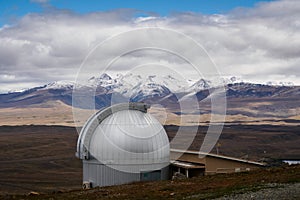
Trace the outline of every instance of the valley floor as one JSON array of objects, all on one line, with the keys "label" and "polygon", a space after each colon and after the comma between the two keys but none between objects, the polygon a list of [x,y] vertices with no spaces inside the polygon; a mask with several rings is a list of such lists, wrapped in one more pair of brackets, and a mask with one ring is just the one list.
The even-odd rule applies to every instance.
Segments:
[{"label": "valley floor", "polygon": [[[123,195],[132,199],[139,187],[144,191],[150,191],[145,194],[140,192],[140,199],[145,199],[149,194],[149,199],[159,197],[182,198],[185,196],[202,194],[205,190],[204,195],[212,195],[208,191],[220,192],[220,194],[226,193],[227,188],[251,188],[257,184],[299,182],[299,167],[294,167],[266,170],[250,173],[250,177],[246,174],[209,176],[198,179],[187,180],[179,183],[169,181],[158,183],[140,183],[124,186],[118,186],[111,188],[98,189],[98,193],[88,196],[90,191],[84,192],[80,190],[82,182],[82,163],[75,156],[78,133],[74,127],[60,126],[42,126],[32,125],[28,126],[0,126],[0,193],[3,199],[6,195],[18,194],[20,195],[35,191],[42,194],[50,194],[44,197],[63,199],[69,195],[77,199],[81,199],[85,196],[90,197],[87,199],[94,199],[94,197],[104,198],[108,197],[122,199]],[[219,141],[221,145],[219,150],[221,154],[247,159],[256,160],[269,158],[278,159],[299,159],[300,153],[299,145],[300,141],[299,127],[295,126],[272,126],[232,125],[230,126],[225,126]],[[197,149],[202,140],[207,127],[203,126],[198,128],[198,133],[193,144],[191,145],[190,149]],[[165,126],[170,139],[176,134],[177,126]],[[185,127],[185,135],[188,137],[190,127]],[[52,193],[56,194],[62,192],[64,194],[51,196]],[[64,192],[77,190],[77,192],[66,193]],[[120,196],[113,196],[120,193]],[[214,195],[209,197],[219,197]]]}]

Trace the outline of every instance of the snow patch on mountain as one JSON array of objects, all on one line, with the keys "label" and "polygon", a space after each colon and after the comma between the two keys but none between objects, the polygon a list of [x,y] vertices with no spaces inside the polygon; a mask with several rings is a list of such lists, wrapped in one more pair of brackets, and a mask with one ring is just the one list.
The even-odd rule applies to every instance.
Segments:
[{"label": "snow patch on mountain", "polygon": [[94,77],[94,76],[88,79],[86,83],[85,84],[86,86],[96,88],[99,86],[106,88],[107,90],[111,90],[115,88],[116,87],[115,80],[111,78],[108,74],[105,73],[103,74],[98,77]]},{"label": "snow patch on mountain", "polygon": [[163,96],[170,93],[171,92],[169,88],[166,85],[160,84],[163,81],[158,81],[156,76],[154,75],[144,77],[140,75],[137,75],[130,73],[129,74],[123,75],[118,74],[117,77],[114,81],[115,84],[114,91],[119,93],[128,98],[139,98],[143,95],[145,97],[159,96]]},{"label": "snow patch on mountain", "polygon": [[268,81],[267,83],[266,81],[266,85],[273,86],[285,86],[290,87],[294,86],[294,83],[292,82],[283,82],[279,81],[281,82],[272,81]]},{"label": "snow patch on mountain", "polygon": [[41,90],[52,89],[73,89],[74,85],[74,82],[68,81],[57,81],[49,83],[48,84],[44,86]]}]

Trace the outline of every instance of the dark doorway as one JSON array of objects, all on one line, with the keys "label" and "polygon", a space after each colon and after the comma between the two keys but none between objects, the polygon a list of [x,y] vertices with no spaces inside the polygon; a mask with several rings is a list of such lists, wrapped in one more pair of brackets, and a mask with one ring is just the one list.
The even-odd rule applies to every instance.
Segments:
[{"label": "dark doorway", "polygon": [[161,170],[155,170],[157,171],[152,171],[148,172],[150,171],[142,172],[140,174],[140,180],[143,181],[147,181],[160,180],[161,178]]}]

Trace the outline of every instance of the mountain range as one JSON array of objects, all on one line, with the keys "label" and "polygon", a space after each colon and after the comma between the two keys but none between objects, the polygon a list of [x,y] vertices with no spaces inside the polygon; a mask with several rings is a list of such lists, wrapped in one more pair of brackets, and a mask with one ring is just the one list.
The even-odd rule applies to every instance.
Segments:
[{"label": "mountain range", "polygon": [[[181,100],[193,95],[197,97],[199,101],[209,97],[211,91],[219,87],[213,81],[201,79],[197,81],[181,81],[169,75],[160,77],[154,75],[143,77],[140,75],[128,74],[124,76],[120,74],[113,78],[107,74],[103,74],[98,77],[92,77],[81,84],[77,84],[70,82],[59,81],[50,83],[46,85],[33,88],[18,92],[12,92],[5,94],[0,94],[0,108],[15,107],[25,107],[49,101],[58,100],[68,105],[72,105],[72,98],[73,90],[79,93],[87,93],[87,91],[95,90],[95,101],[97,109],[110,105],[112,96],[119,99],[134,102],[147,102],[151,104],[161,104],[167,107],[176,104]],[[294,86],[291,84],[285,85],[263,84],[247,83],[239,80],[235,77],[224,79],[224,83],[226,92],[227,100],[242,99],[248,99],[277,98],[300,99],[300,86]]]}]

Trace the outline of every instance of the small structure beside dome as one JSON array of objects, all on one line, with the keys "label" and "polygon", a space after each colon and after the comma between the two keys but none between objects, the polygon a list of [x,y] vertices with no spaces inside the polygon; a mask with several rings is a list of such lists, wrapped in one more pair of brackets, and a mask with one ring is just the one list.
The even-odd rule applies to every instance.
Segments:
[{"label": "small structure beside dome", "polygon": [[158,120],[146,112],[149,106],[143,103],[124,103],[111,106],[99,111],[92,116],[85,124],[82,129],[78,139],[76,156],[83,160],[83,187],[88,188],[90,187],[116,185],[138,181],[157,180],[167,180],[169,177],[170,149],[168,137],[163,127]]}]

